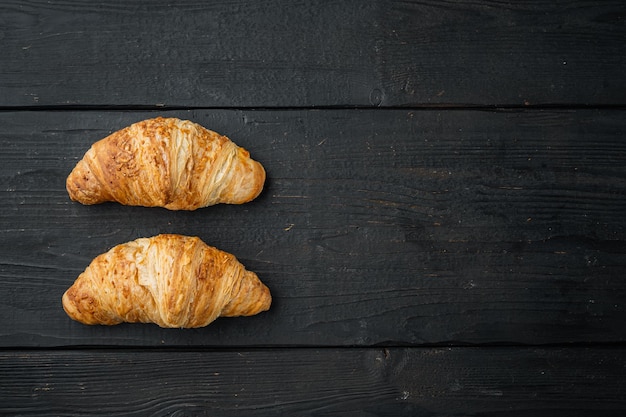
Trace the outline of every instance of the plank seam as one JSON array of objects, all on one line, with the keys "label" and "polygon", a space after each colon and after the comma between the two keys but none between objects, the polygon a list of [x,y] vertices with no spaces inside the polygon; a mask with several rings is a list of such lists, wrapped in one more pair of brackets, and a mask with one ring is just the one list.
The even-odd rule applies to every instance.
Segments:
[{"label": "plank seam", "polygon": [[626,349],[626,341],[619,342],[559,343],[534,344],[504,343],[469,344],[423,344],[419,345],[403,344],[375,345],[364,346],[358,345],[318,345],[244,346],[173,346],[125,345],[73,345],[51,346],[14,346],[0,347],[0,352],[21,351],[119,351],[191,352],[230,352],[300,350],[368,350],[403,349],[590,349]]},{"label": "plank seam", "polygon": [[70,111],[114,112],[125,111],[192,111],[196,110],[231,111],[292,111],[315,110],[354,110],[407,111],[460,110],[491,111],[549,110],[626,110],[626,104],[558,104],[553,104],[520,105],[508,104],[479,105],[465,104],[459,104],[388,106],[381,107],[360,105],[332,105],[310,106],[234,106],[230,107],[218,106],[189,106],[133,105],[56,105],[34,106],[0,106],[0,112],[40,112],[53,111],[57,112]]}]

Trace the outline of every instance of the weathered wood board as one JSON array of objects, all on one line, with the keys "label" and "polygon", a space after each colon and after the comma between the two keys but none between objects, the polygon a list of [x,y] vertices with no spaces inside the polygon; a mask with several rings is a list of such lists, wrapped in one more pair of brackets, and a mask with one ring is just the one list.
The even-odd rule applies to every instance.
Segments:
[{"label": "weathered wood board", "polygon": [[[626,276],[626,5],[621,1],[481,1],[465,2],[401,0],[298,1],[199,0],[7,1],[0,2],[0,415],[16,415],[495,416],[625,416]],[[61,296],[94,257],[119,243],[160,233],[187,233],[234,254],[269,286],[275,299],[270,311],[250,318],[220,319],[202,330],[162,329],[153,325],[85,326],[70,320],[61,309]],[[266,167],[268,178],[263,194],[252,203],[182,212],[107,204],[86,207],[68,200],[64,179],[92,142],[136,121],[159,115],[187,118],[234,139]]]},{"label": "weathered wood board", "polygon": [[407,416],[528,415],[581,416],[592,414],[620,417],[626,401],[620,388],[626,375],[624,349],[548,348],[444,348],[288,349],[230,351],[127,350],[15,351],[0,353],[0,404],[13,404],[0,410],[11,415],[114,415],[139,416],[219,415],[224,416],[257,415],[266,416],[289,415]]},{"label": "weathered wood board", "polygon": [[35,1],[4,1],[0,8],[0,106],[155,106],[240,107],[484,105],[624,105],[626,51],[624,19],[626,7],[622,1],[583,1],[571,2],[533,1],[511,2],[489,1],[472,2],[355,0],[338,2],[309,1],[295,5],[290,0],[205,2],[196,0],[166,1],[51,2]]},{"label": "weathered wood board", "polygon": [[[623,341],[626,252],[626,145],[622,139],[625,123],[615,110],[471,111],[353,110],[247,111],[196,111],[159,113],[192,119],[230,136],[266,166],[268,182],[260,198],[244,206],[216,206],[187,213],[112,204],[86,207],[68,200],[64,179],[92,142],[123,126],[157,113],[115,112],[9,112],[0,114],[2,154],[0,161],[3,292],[11,296],[0,307],[3,322],[1,340],[7,345],[128,344],[151,345],[340,345],[464,343],[518,343],[527,344]],[[162,233],[177,233],[200,236],[205,242],[232,253],[263,278],[275,296],[272,311],[254,318],[221,320],[209,329],[179,333],[134,324],[110,329],[90,328],[70,322],[60,307],[60,296],[94,257],[118,243]]]}]

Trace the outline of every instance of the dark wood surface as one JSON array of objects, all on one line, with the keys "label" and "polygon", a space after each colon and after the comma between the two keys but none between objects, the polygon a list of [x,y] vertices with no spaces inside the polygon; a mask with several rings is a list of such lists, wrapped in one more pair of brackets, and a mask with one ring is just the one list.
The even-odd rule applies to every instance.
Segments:
[{"label": "dark wood surface", "polygon": [[623,1],[476,1],[472,2],[355,0],[336,2],[321,0],[305,1],[293,6],[292,0],[205,2],[201,0],[161,1],[83,1],[3,0],[0,21],[2,60],[0,68],[0,106],[64,106],[68,105],[242,107],[337,106],[510,105],[579,104],[623,105],[626,82],[623,76],[625,61],[624,23],[626,6]]},{"label": "dark wood surface", "polygon": [[[0,3],[0,405],[1,415],[247,415],[436,416],[501,415],[524,416],[623,415],[626,411],[626,139],[626,8],[622,2],[553,2],[283,1],[165,2],[9,1]],[[84,326],[69,319],[61,309],[61,295],[94,257],[119,243],[160,233],[187,233],[234,254],[269,286],[275,299],[270,311],[251,318],[220,319],[204,329],[163,330],[154,325]],[[230,137],[266,166],[268,178],[264,192],[252,203],[181,212],[106,204],[87,207],[68,200],[64,179],[92,142],[134,122],[159,115],[190,119]]]},{"label": "dark wood surface", "polygon": [[587,348],[404,348],[303,349],[284,349],[175,351],[165,350],[128,350],[10,351],[1,353],[0,396],[6,413],[21,415],[44,413],[54,415],[91,414],[137,416],[149,415],[164,416],[212,415],[228,416],[253,415],[429,416],[503,415],[520,416],[541,414],[564,417],[596,415],[621,416],[626,402],[616,387],[623,386],[625,371],[624,348],[591,349]]},{"label": "dark wood surface", "polygon": [[[8,112],[0,114],[3,176],[0,183],[4,246],[0,258],[5,276],[0,286],[12,298],[0,306],[0,316],[13,318],[1,327],[0,339],[7,345],[127,344],[258,345],[333,345],[477,343],[520,343],[623,342],[626,284],[622,276],[626,259],[626,228],[622,214],[626,212],[626,145],[621,136],[626,127],[620,110],[427,111],[357,110],[241,111],[229,110],[157,113],[191,119],[229,135],[266,166],[269,181],[261,197],[243,206],[217,206],[191,212],[173,212],[162,209],[122,207],[114,204],[87,207],[68,201],[64,179],[92,142],[108,134],[111,126],[124,126],[154,113],[78,111],[48,112]],[[254,318],[223,320],[201,331],[173,332],[150,326],[127,325],[102,330],[70,322],[58,304],[61,295],[93,258],[117,243],[160,233],[179,233],[199,236],[206,242],[237,255],[244,264],[258,273],[274,293],[274,309]],[[595,132],[591,141],[583,132]]]}]

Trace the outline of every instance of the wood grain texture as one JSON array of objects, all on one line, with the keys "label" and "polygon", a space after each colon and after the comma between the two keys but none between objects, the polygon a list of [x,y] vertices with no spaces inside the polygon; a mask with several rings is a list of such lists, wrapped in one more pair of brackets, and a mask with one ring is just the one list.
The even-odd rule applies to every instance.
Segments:
[{"label": "wood grain texture", "polygon": [[626,401],[623,396],[626,361],[626,352],[622,349],[529,349],[493,348],[413,349],[296,349],[237,351],[88,350],[80,351],[0,351],[0,412],[4,415],[73,415],[234,416],[272,416],[285,415],[308,416],[495,416],[504,414],[514,416],[585,416],[589,415],[620,416],[626,411]]},{"label": "wood grain texture", "polygon": [[546,104],[623,105],[626,82],[622,75],[626,62],[625,25],[626,7],[622,1],[581,1],[573,2],[533,1],[508,2],[492,1],[468,2],[381,0],[330,2],[320,0],[303,2],[232,0],[211,3],[195,0],[171,1],[29,1],[3,1],[0,9],[0,106],[177,106],[226,107],[490,105],[541,105]]},{"label": "wood grain texture", "polygon": [[[0,6],[0,415],[309,416],[622,416],[626,414],[626,280],[626,101],[626,4],[622,1],[435,1],[428,0],[270,1],[6,0]],[[270,311],[254,317],[219,320],[204,329],[161,329],[154,325],[84,326],[69,319],[61,309],[61,295],[94,257],[119,243],[160,233],[187,233],[234,254],[270,287],[275,301]],[[266,166],[266,190],[253,203],[181,212],[106,204],[88,207],[69,201],[64,179],[92,142],[138,120],[159,115],[188,118],[230,137]]]},{"label": "wood grain texture", "polygon": [[[113,131],[157,112],[0,112],[0,243],[0,345],[5,346],[105,345],[284,346],[343,346],[499,343],[519,344],[624,342],[625,327],[626,211],[626,151],[623,110],[446,111],[374,110],[301,110],[287,111],[196,110],[158,113],[187,118],[228,136],[267,167],[267,187],[258,199],[243,206],[219,206],[186,213],[109,204],[89,207],[70,202],[64,188],[65,177],[92,142]],[[149,325],[122,325],[110,328],[88,327],[70,321],[60,307],[60,296],[94,257],[118,243],[160,233],[199,235],[207,243],[234,254],[270,287],[275,301],[270,311],[251,318],[222,319],[206,328],[189,331],[165,330]]]}]

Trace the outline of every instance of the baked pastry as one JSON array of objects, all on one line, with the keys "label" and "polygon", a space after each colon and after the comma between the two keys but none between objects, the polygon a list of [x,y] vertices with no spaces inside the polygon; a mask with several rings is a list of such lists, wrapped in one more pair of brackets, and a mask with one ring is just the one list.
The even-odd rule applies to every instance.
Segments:
[{"label": "baked pastry", "polygon": [[261,282],[255,273],[247,270],[233,255],[207,245],[197,237],[168,234],[147,238],[142,238],[116,246],[107,252],[96,257],[62,297],[63,308],[71,318],[85,324],[115,325],[124,322],[154,323],[164,328],[193,328],[206,326],[219,317],[250,316],[269,309],[272,299],[269,289]]},{"label": "baked pastry", "polygon": [[252,200],[258,196],[262,190],[266,175],[263,166],[258,162],[250,158],[248,151],[238,146],[226,137],[190,121],[173,118],[158,117],[138,122],[120,130],[93,144],[66,179],[66,187],[71,199],[87,205],[113,201],[126,205],[154,207],[162,207],[172,210],[192,210],[220,203],[241,204]]}]

